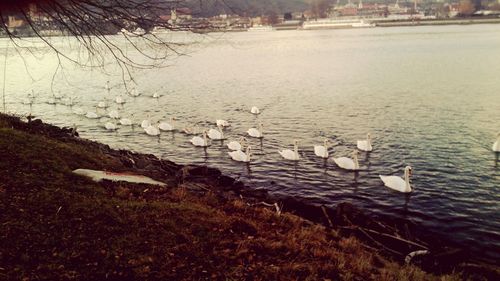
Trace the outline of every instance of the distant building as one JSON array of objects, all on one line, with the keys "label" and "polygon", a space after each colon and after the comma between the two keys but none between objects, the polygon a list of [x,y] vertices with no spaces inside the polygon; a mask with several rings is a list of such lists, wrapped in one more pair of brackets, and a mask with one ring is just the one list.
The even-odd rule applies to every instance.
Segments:
[{"label": "distant building", "polygon": [[393,5],[388,5],[388,9],[389,13],[394,14],[401,14],[408,13],[408,11],[409,9],[403,6],[400,6],[399,4],[399,0],[397,0],[395,4]]},{"label": "distant building", "polygon": [[251,23],[253,26],[256,25],[262,25],[263,23],[262,17],[258,16],[259,17],[254,17],[250,19]]},{"label": "distant building", "polygon": [[339,9],[340,15],[341,16],[354,16],[358,15],[358,11],[357,7],[347,6],[347,5],[341,9]]},{"label": "distant building", "polygon": [[183,8],[179,8],[175,9],[176,13],[178,19],[188,20],[192,19],[192,13],[191,9],[184,7]]},{"label": "distant building", "polygon": [[448,7],[448,16],[451,17],[455,17],[459,15],[460,7],[459,3],[445,3],[444,5],[447,9]]},{"label": "distant building", "polygon": [[237,15],[220,14],[220,15],[208,18],[209,27],[215,30],[240,31],[245,30],[252,25],[253,20],[258,21],[263,21],[263,18],[259,19],[255,18],[252,19],[247,17],[241,17]]},{"label": "distant building", "polygon": [[364,3],[360,0],[357,5],[350,1],[344,5],[337,5],[330,8],[329,17],[383,17],[387,15],[387,5],[383,4],[373,3]]},{"label": "distant building", "polygon": [[303,15],[306,19],[310,19],[314,17],[314,14],[311,12],[313,11],[307,10],[303,12]]},{"label": "distant building", "polygon": [[7,26],[9,29],[13,29],[18,28],[24,26],[25,22],[24,20],[19,18],[16,16],[8,16]]},{"label": "distant building", "polygon": [[31,21],[42,23],[46,23],[46,24],[53,21],[52,17],[41,10],[40,10],[36,4],[29,4],[27,14]]}]

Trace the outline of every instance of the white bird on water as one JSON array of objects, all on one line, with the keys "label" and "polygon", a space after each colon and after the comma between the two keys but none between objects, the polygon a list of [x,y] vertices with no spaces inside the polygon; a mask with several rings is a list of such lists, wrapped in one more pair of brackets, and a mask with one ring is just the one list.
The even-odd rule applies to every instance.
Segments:
[{"label": "white bird on water", "polygon": [[256,115],[260,114],[260,111],[258,107],[254,106],[253,106],[250,111],[251,113]]},{"label": "white bird on water", "polygon": [[261,123],[259,123],[259,125],[258,129],[254,128],[251,128],[247,130],[248,135],[255,138],[263,138],[263,134],[262,132],[263,128],[263,124]]},{"label": "white bird on water", "polygon": [[412,174],[412,169],[410,166],[406,166],[404,170],[404,179],[400,177],[396,176],[385,176],[379,175],[380,178],[383,182],[385,186],[389,188],[400,192],[407,193],[411,192],[412,190],[411,186],[410,185],[410,177]]},{"label": "white bird on water", "polygon": [[146,133],[147,134],[153,136],[159,136],[160,134],[160,133],[159,129],[155,126],[149,125],[148,127],[144,129]]},{"label": "white bird on water", "polygon": [[226,127],[230,126],[229,122],[225,120],[219,119],[218,120],[217,118],[216,123],[217,126]]},{"label": "white bird on water", "polygon": [[116,103],[121,105],[125,103],[126,102],[124,98],[121,96],[117,96],[115,100]]},{"label": "white bird on water", "polygon": [[47,104],[54,105],[56,104],[56,99],[53,97],[52,97],[48,99]]},{"label": "white bird on water", "polygon": [[22,104],[27,105],[34,103],[28,98],[26,98],[22,100]]},{"label": "white bird on water", "polygon": [[151,126],[150,116],[148,114],[147,119],[143,120],[141,124],[141,126],[144,130],[145,129],[150,126]]},{"label": "white bird on water", "polygon": [[112,122],[106,122],[104,126],[107,130],[112,131],[116,130],[117,128],[116,124]]},{"label": "white bird on water", "polygon": [[172,116],[170,119],[170,123],[166,122],[160,122],[158,126],[159,129],[163,131],[173,131],[174,129],[174,124],[175,120]]},{"label": "white bird on water", "polygon": [[314,151],[316,156],[326,159],[329,157],[328,148],[328,138],[327,140],[325,137],[323,146],[314,146]]},{"label": "white bird on water", "polygon": [[90,119],[95,119],[99,118],[99,115],[97,113],[89,111],[89,112],[86,113],[85,117],[86,117]]},{"label": "white bird on water", "polygon": [[95,119],[99,118],[99,115],[97,113],[97,109],[96,107],[96,111],[88,111],[85,115],[85,117],[91,119]]},{"label": "white bird on water", "polygon": [[131,119],[127,118],[121,118],[119,121],[121,125],[128,126],[132,125],[133,123]]},{"label": "white bird on water", "polygon": [[251,152],[250,154],[251,149],[251,145],[246,148],[246,152],[239,150],[228,152],[228,153],[230,156],[234,161],[245,162],[250,162]]},{"label": "white bird on water", "polygon": [[367,135],[367,139],[365,140],[358,140],[357,143],[357,148],[360,150],[369,152],[372,151],[371,136],[369,132]]},{"label": "white bird on water", "polygon": [[32,105],[34,102],[35,97],[34,90],[31,91],[33,92],[29,94],[28,93],[27,98],[23,99],[22,103],[26,105]]},{"label": "white bird on water", "polygon": [[118,111],[116,110],[111,110],[108,114],[109,117],[113,119],[118,119],[120,118],[119,115]]},{"label": "white bird on water", "polygon": [[500,152],[500,131],[497,135],[497,139],[494,143],[492,147],[492,150],[495,152]]},{"label": "white bird on water", "polygon": [[75,104],[75,98],[71,96],[70,96],[66,98],[65,104],[66,106],[73,107]]},{"label": "white bird on water", "polygon": [[190,141],[194,146],[203,147],[207,147],[209,145],[208,142],[207,137],[207,133],[205,132],[203,132],[203,138],[198,136],[193,137]]},{"label": "white bird on water", "polygon": [[54,99],[59,100],[63,98],[65,96],[59,92],[61,91],[56,91],[58,92],[54,92],[53,95]]},{"label": "white bird on water", "polygon": [[111,88],[109,82],[110,81],[106,81],[105,89],[106,89],[109,94],[111,90]]},{"label": "white bird on water", "polygon": [[129,95],[133,97],[137,97],[141,95],[141,93],[140,93],[135,89],[137,88],[132,88],[130,92],[129,91]]},{"label": "white bird on water", "polygon": [[84,115],[85,113],[83,109],[78,107],[77,108],[73,108],[73,113],[77,115]]},{"label": "white bird on water", "polygon": [[106,99],[101,100],[103,101],[98,102],[98,103],[97,107],[100,108],[107,108],[108,106],[106,102]]},{"label": "white bird on water", "polygon": [[244,137],[240,137],[238,141],[232,141],[227,144],[227,147],[231,150],[235,151],[236,150],[242,150],[246,139]]},{"label": "white bird on water", "polygon": [[158,93],[160,92],[155,92],[154,94],[153,92],[152,98],[156,98],[157,99],[161,97],[162,96]]},{"label": "white bird on water", "polygon": [[300,157],[298,153],[298,142],[296,139],[294,142],[294,150],[287,149],[280,151],[278,151],[280,155],[284,158],[288,160],[297,161],[301,158]]},{"label": "white bird on water", "polygon": [[210,129],[208,132],[208,137],[213,140],[222,140],[224,139],[224,135],[222,130],[222,126],[217,126],[218,128],[218,130],[214,129]]},{"label": "white bird on water", "polygon": [[359,170],[359,164],[357,156],[358,152],[358,151],[356,148],[353,152],[353,158],[344,157],[336,158],[333,159],[336,164],[341,168],[348,170],[354,170],[352,171]]}]

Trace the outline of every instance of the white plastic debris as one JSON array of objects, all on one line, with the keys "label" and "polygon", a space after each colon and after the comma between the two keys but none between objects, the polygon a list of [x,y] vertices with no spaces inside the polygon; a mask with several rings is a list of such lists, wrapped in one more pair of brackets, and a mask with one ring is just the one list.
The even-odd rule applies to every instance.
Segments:
[{"label": "white plastic debris", "polygon": [[405,258],[405,262],[406,264],[410,264],[413,258],[417,256],[425,255],[431,253],[427,250],[419,250],[409,253]]},{"label": "white plastic debris", "polygon": [[103,179],[113,181],[121,181],[133,183],[140,183],[149,184],[153,185],[166,186],[166,184],[152,179],[148,177],[140,175],[129,174],[125,173],[119,173],[102,171],[86,169],[75,169],[73,173],[84,176],[88,177],[97,182],[99,182]]}]

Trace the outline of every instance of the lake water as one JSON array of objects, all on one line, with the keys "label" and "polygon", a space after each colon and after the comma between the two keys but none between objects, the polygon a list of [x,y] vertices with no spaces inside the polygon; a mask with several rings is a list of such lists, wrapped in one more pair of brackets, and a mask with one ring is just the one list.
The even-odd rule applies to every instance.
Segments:
[{"label": "lake water", "polygon": [[[76,123],[81,136],[106,143],[116,148],[124,148],[155,155],[180,163],[197,163],[219,168],[224,172],[243,181],[252,188],[264,188],[277,195],[295,196],[312,203],[333,206],[340,202],[347,201],[363,207],[371,213],[408,219],[486,257],[500,260],[500,164],[490,149],[500,128],[500,25],[470,25],[309,31],[254,32],[219,34],[197,37],[198,44],[187,51],[190,55],[173,58],[167,68],[135,72],[137,87],[143,95],[136,98],[126,97],[128,101],[119,112],[126,117],[132,114],[137,123],[150,116],[154,121],[176,116],[178,128],[195,125],[205,128],[214,127],[214,119],[227,119],[232,126],[224,132],[229,139],[236,139],[261,121],[264,125],[264,141],[251,140],[254,154],[250,166],[230,160],[225,143],[215,142],[206,151],[192,146],[184,133],[163,133],[159,139],[145,135],[140,128],[121,127],[117,132],[108,132],[103,128],[104,120],[91,120],[75,115],[67,105],[46,105],[55,68],[55,58],[48,54],[38,59],[26,58],[32,80],[18,55],[12,49],[7,66],[7,110],[27,114],[30,106],[20,103],[33,88],[38,95],[33,106],[33,114],[51,123],[68,126]],[[57,76],[52,87],[67,95],[80,96],[78,107],[90,111],[107,93],[103,87],[106,80],[112,80],[111,99],[124,92],[119,75],[105,76],[97,70],[80,70],[68,64]],[[331,140],[330,154],[335,157],[349,156],[357,140],[364,139],[368,132],[372,134],[374,150],[370,153],[360,153],[360,170],[357,174],[341,170],[329,159],[326,163],[314,155],[312,145],[321,144],[325,137]],[[413,166],[412,185],[415,191],[409,196],[385,188],[377,175],[382,174],[402,175],[405,165]],[[299,141],[301,159],[298,163],[284,162],[276,150],[291,147],[294,139]],[[159,100],[148,97],[163,85],[165,90]],[[255,105],[263,110],[259,116],[250,115],[249,108]],[[5,40],[0,42],[0,54],[5,52]]]}]

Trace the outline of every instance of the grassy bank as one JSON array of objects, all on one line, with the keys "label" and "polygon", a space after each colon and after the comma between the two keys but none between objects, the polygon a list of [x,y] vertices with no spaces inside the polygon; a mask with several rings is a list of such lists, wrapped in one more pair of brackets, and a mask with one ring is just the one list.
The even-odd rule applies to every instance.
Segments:
[{"label": "grassy bank", "polygon": [[[9,280],[274,280],[459,280],[463,278],[459,273],[438,276],[426,273],[414,266],[403,266],[387,259],[355,238],[341,235],[337,232],[288,213],[278,214],[271,208],[252,204],[237,197],[225,197],[211,190],[213,183],[181,177],[175,173],[174,163],[157,161],[157,171],[139,163],[143,156],[123,157],[126,153],[110,153],[104,146],[74,138],[68,131],[61,131],[39,123],[27,124],[13,118],[0,115],[0,260],[0,280]],[[71,173],[76,168],[137,172],[167,183],[167,187],[105,182],[97,183]]]}]

